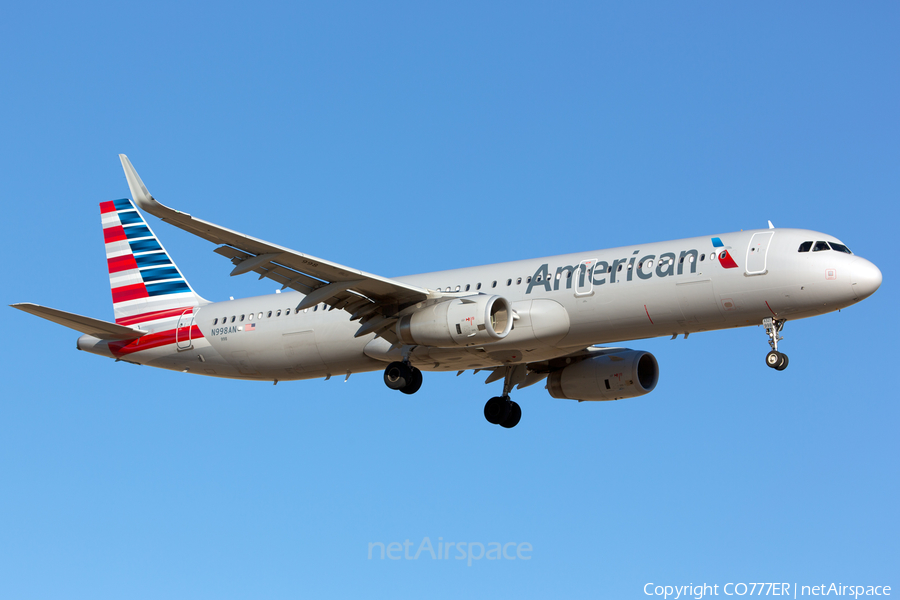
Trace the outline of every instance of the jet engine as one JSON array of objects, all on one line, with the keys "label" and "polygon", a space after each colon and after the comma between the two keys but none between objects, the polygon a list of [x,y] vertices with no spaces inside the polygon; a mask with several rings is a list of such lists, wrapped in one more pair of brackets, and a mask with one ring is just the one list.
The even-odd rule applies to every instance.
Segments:
[{"label": "jet engine", "polygon": [[396,326],[396,331],[402,343],[440,347],[459,347],[488,344],[505,338],[513,327],[513,311],[508,300],[500,296],[479,295],[442,301],[401,317]]},{"label": "jet engine", "polygon": [[643,395],[653,390],[658,382],[659,371],[657,361],[653,355],[645,351],[623,350],[586,359],[553,372],[549,375],[547,387],[551,396],[555,398],[588,401],[615,400]]}]

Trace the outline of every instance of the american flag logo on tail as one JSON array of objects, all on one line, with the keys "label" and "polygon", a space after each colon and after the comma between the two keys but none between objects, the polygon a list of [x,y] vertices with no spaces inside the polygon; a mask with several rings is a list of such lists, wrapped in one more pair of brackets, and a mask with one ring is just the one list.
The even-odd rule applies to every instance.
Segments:
[{"label": "american flag logo on tail", "polygon": [[187,310],[205,302],[192,289],[135,207],[128,198],[100,203],[102,225],[116,324],[128,325],[178,317]]}]

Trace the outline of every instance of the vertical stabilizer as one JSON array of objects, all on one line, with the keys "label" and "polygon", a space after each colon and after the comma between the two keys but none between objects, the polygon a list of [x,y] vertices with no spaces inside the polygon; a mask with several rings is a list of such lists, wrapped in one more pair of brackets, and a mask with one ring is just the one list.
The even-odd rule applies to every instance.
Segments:
[{"label": "vertical stabilizer", "polygon": [[195,293],[140,214],[128,198],[100,203],[101,216],[116,324],[127,326],[177,317],[197,306],[208,303]]}]

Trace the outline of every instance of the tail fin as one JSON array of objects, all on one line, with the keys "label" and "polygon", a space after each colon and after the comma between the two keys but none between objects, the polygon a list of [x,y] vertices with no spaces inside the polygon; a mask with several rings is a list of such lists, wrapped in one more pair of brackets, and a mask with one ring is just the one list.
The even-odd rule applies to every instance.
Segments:
[{"label": "tail fin", "polygon": [[168,255],[141,215],[128,198],[100,203],[101,215],[116,324],[126,326],[179,316],[186,311],[208,302],[195,293]]}]

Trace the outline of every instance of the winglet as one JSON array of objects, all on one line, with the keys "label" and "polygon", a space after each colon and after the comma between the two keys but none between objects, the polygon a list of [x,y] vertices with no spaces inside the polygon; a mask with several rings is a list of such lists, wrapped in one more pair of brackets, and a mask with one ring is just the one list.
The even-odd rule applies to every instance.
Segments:
[{"label": "winglet", "polygon": [[119,155],[132,196],[132,199],[137,203],[139,207],[153,214],[153,209],[160,205],[149,192],[126,155],[120,153]]}]

